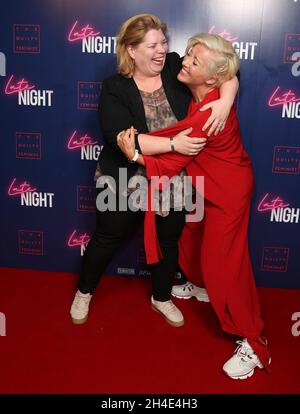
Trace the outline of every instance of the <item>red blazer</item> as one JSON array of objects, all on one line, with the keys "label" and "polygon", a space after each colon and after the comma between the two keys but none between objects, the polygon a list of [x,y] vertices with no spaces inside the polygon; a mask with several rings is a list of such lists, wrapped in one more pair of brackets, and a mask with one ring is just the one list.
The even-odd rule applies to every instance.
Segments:
[{"label": "red blazer", "polygon": [[[199,112],[200,106],[219,98],[219,89],[215,89],[206,95],[205,99],[199,104],[191,100],[187,117],[173,126],[150,133],[154,136],[173,137],[182,130],[192,127],[191,137],[206,137],[208,141],[204,149],[195,157],[188,156],[173,152],[151,156],[143,155],[145,163],[147,176],[150,180],[152,176],[166,176],[171,177],[179,174],[184,167],[196,187],[196,176],[204,176],[205,199],[216,205],[223,210],[225,214],[232,214],[250,201],[253,190],[253,175],[251,161],[242,144],[237,117],[234,108],[232,108],[223,131],[216,136],[207,137],[207,133],[202,131],[203,126],[210,115],[210,111]],[[147,210],[144,223],[144,235],[147,263],[151,264],[157,262],[161,254],[155,228],[155,212]],[[151,183],[148,193],[148,205],[150,205]]]}]

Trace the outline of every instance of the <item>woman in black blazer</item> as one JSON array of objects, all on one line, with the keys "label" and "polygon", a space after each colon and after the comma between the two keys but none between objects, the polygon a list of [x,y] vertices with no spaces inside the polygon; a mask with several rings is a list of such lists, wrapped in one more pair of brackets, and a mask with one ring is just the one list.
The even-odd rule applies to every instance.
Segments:
[{"label": "woman in black blazer", "polygon": [[[123,203],[127,206],[129,191],[126,186],[119,192],[120,172],[128,174],[126,182],[135,175],[143,174],[136,162],[135,156],[132,160],[126,159],[117,144],[117,136],[119,132],[132,126],[141,134],[173,124],[186,116],[191,95],[188,89],[176,79],[181,66],[181,58],[175,53],[167,53],[166,26],[155,16],[148,14],[133,16],[122,24],[117,36],[117,53],[119,73],[111,76],[103,81],[99,107],[100,124],[106,145],[99,156],[99,182],[103,182],[104,176],[111,177],[105,189],[98,190],[96,220],[96,229],[85,251],[76,294],[71,307],[71,318],[74,323],[81,324],[87,320],[90,301],[100,277],[120,246],[139,225],[143,217],[143,212],[117,208]],[[156,227],[163,258],[156,264],[151,266],[153,292],[152,307],[164,316],[167,322],[174,326],[182,326],[184,322],[183,315],[170,299],[171,294],[170,287],[177,266],[178,248],[177,243],[185,221],[185,212],[172,209],[166,212],[163,207],[156,215]],[[189,138],[187,130],[177,135],[172,142],[163,138],[151,137],[143,149],[145,154],[152,154],[168,152],[172,150],[188,155],[195,155],[206,145],[203,139]],[[235,82],[227,88],[221,113],[229,113],[237,88]],[[116,200],[117,209],[103,211],[103,197],[105,191]],[[217,116],[211,127],[221,126],[220,117],[224,121],[227,116]],[[137,139],[137,151],[140,151]]]}]

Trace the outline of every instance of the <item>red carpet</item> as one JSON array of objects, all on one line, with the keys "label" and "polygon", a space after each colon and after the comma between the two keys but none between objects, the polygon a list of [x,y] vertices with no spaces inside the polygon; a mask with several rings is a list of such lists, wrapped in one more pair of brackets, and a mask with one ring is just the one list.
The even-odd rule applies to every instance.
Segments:
[{"label": "red carpet", "polygon": [[90,317],[86,325],[74,326],[69,320],[69,308],[74,295],[77,277],[73,274],[11,269],[0,269],[0,311],[6,315],[6,336],[0,336],[0,393],[214,393],[300,393],[300,336],[296,337],[291,334],[292,321],[291,317],[294,312],[300,312],[300,291],[280,289],[259,289],[268,338],[271,345],[273,361],[271,374],[257,369],[253,377],[244,381],[231,380],[222,373],[221,366],[234,350],[234,343],[229,335],[222,334],[210,304],[200,303],[195,300],[175,301],[184,313],[186,322],[184,327],[174,328],[168,325],[160,315],[153,311],[149,305],[150,289],[149,280],[123,277],[104,277],[92,301]]}]

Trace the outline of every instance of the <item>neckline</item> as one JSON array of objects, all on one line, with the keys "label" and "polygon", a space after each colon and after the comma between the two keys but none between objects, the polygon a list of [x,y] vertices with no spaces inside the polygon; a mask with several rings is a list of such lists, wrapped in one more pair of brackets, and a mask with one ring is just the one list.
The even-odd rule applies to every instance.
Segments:
[{"label": "neckline", "polygon": [[139,89],[139,92],[143,92],[141,93],[146,94],[151,95],[156,93],[161,92],[162,88],[163,90],[163,86],[162,84],[159,88],[154,90],[155,91],[149,92]]}]

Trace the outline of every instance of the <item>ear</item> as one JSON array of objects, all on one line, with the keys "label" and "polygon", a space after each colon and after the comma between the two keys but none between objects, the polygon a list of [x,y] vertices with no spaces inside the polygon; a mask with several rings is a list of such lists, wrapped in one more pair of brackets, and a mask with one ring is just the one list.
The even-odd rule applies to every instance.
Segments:
[{"label": "ear", "polygon": [[216,77],[212,77],[210,78],[205,81],[206,83],[206,84],[210,85],[210,86],[215,84],[218,80]]},{"label": "ear", "polygon": [[129,55],[132,59],[135,59],[135,50],[132,45],[128,45],[127,47],[127,51]]}]

